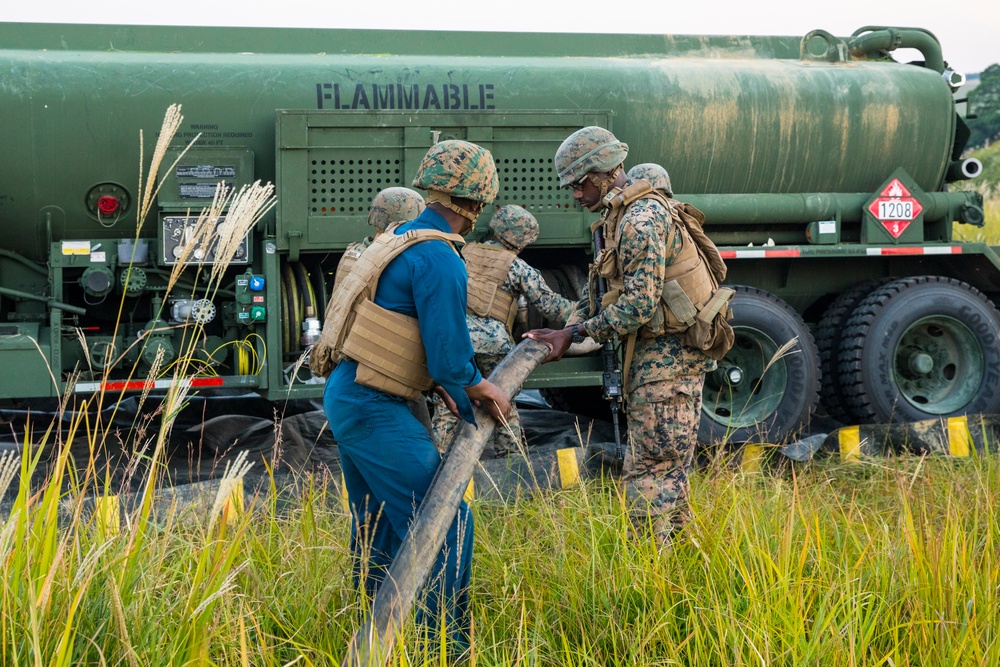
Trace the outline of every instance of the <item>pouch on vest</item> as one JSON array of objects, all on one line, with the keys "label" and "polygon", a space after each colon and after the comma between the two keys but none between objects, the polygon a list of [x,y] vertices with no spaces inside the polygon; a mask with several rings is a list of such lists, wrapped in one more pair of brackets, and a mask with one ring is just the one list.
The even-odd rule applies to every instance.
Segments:
[{"label": "pouch on vest", "polygon": [[719,288],[715,293],[709,303],[696,315],[692,324],[681,336],[682,342],[691,347],[698,349],[711,358],[721,360],[733,345],[734,341],[734,331],[728,320],[731,316],[729,304],[735,293],[732,288]]},{"label": "pouch on vest", "polygon": [[606,290],[600,302],[600,308],[602,309],[617,301],[623,290],[623,282],[617,272],[618,262],[618,254],[615,248],[606,246],[596,255],[590,268],[588,294],[591,305],[591,316],[597,315],[596,297],[599,292],[599,278],[605,278]]},{"label": "pouch on vest", "polygon": [[356,375],[356,382],[369,387],[411,400],[418,398],[422,392],[432,388],[434,383],[427,370],[425,350],[420,335],[419,325],[416,318],[382,308],[366,298],[355,308],[355,319],[344,341],[343,351],[346,356],[357,361],[359,365]]},{"label": "pouch on vest", "polygon": [[727,276],[727,268],[716,246],[703,230],[704,214],[694,206],[687,203],[674,202],[672,209],[675,220],[679,219],[686,234],[685,242],[690,240],[697,249],[698,256],[708,270],[711,287],[709,300],[699,309],[694,321],[682,336],[682,342],[701,351],[712,359],[721,360],[734,344],[734,331],[728,321],[732,316],[729,305],[735,293],[733,289],[718,286]]},{"label": "pouch on vest", "polygon": [[617,275],[618,255],[614,248],[604,247],[597,255],[594,260],[594,264],[598,275],[607,279],[613,278]]}]

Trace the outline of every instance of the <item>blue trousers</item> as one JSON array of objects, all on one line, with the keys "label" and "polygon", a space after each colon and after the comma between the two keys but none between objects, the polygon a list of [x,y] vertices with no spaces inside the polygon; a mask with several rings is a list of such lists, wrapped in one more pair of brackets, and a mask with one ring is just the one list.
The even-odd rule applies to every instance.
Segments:
[{"label": "blue trousers", "polygon": [[[334,369],[325,386],[324,407],[333,435],[337,442],[352,516],[351,546],[355,559],[355,582],[372,598],[406,536],[416,511],[424,497],[440,462],[440,457],[426,428],[411,412],[405,400],[355,383],[356,362],[344,360]],[[423,609],[418,612],[418,620],[435,633],[445,623],[455,649],[467,645],[470,625],[468,596],[473,548],[473,519],[467,504],[463,502],[449,530],[444,546],[433,567],[423,594]]]}]

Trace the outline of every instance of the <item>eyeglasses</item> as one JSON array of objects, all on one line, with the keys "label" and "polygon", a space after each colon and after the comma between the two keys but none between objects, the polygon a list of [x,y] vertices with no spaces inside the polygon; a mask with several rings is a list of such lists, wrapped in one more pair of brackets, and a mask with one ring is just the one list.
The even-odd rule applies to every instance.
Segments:
[{"label": "eyeglasses", "polygon": [[582,191],[585,185],[586,176],[573,183],[568,186],[572,191],[577,192]]}]

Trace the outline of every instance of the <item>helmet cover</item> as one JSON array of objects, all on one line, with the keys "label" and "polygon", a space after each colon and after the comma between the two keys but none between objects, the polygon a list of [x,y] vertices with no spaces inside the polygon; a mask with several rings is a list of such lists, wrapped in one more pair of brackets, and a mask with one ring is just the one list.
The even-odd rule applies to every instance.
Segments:
[{"label": "helmet cover", "polygon": [[460,197],[487,204],[493,203],[499,191],[497,171],[491,153],[482,147],[470,142],[459,140],[445,140],[432,145],[422,160],[412,183],[413,187],[440,192],[455,197]]},{"label": "helmet cover", "polygon": [[369,212],[368,223],[374,226],[377,233],[382,233],[393,223],[410,221],[416,218],[425,208],[424,199],[420,194],[408,188],[400,187],[391,187],[382,190],[373,198]]},{"label": "helmet cover", "polygon": [[672,197],[673,193],[669,175],[665,168],[655,163],[643,163],[633,166],[627,173],[628,177],[633,180],[647,180],[653,188],[661,191],[668,196]]},{"label": "helmet cover", "polygon": [[520,206],[507,205],[498,209],[490,219],[489,226],[495,237],[507,245],[519,251],[531,244],[539,237],[539,224],[533,215]]},{"label": "helmet cover", "polygon": [[563,141],[557,150],[554,160],[559,180],[559,187],[567,187],[579,181],[588,173],[609,173],[624,162],[628,152],[628,145],[621,142],[607,129],[597,126],[588,126],[576,131]]}]

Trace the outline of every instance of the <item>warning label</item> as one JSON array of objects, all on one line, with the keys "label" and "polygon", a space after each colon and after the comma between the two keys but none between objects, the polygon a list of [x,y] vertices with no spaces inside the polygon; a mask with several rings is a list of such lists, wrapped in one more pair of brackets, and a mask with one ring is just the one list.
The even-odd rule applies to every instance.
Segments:
[{"label": "warning label", "polygon": [[178,165],[176,168],[176,176],[183,178],[210,178],[219,179],[236,177],[236,167],[231,165]]},{"label": "warning label", "polygon": [[869,205],[868,210],[883,226],[893,238],[898,238],[903,233],[913,220],[917,218],[922,211],[922,206],[916,198],[912,197],[910,192],[901,182],[898,178],[894,178],[875,200]]},{"label": "warning label", "polygon": [[[188,182],[178,184],[178,194],[181,199],[213,199],[217,188],[219,184],[214,182]],[[233,183],[225,183],[226,190],[231,190],[233,187]]]}]

